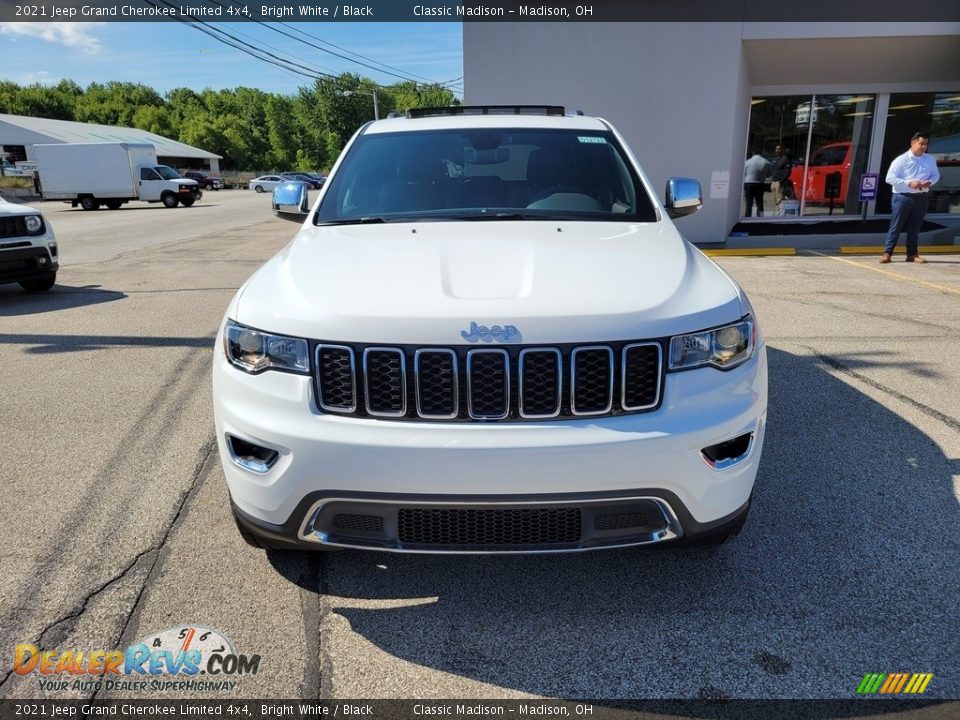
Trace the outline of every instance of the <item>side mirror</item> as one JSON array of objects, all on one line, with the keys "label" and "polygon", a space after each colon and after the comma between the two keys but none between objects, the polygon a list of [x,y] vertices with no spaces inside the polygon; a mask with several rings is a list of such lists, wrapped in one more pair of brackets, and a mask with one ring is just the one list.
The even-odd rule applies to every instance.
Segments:
[{"label": "side mirror", "polygon": [[276,186],[273,192],[272,205],[274,213],[277,217],[298,222],[302,222],[304,218],[309,212],[308,184],[298,181],[289,181]]},{"label": "side mirror", "polygon": [[673,219],[692,214],[702,207],[702,191],[699,181],[693,178],[679,177],[672,177],[667,182],[665,194],[665,207],[669,217]]}]

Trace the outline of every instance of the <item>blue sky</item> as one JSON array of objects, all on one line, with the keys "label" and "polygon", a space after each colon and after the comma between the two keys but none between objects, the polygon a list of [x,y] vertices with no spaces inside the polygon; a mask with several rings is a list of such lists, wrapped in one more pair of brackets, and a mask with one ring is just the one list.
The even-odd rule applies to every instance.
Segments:
[{"label": "blue sky", "polygon": [[[141,82],[163,92],[175,87],[208,88],[252,87],[292,95],[298,86],[312,84],[312,80],[254,58],[220,42],[193,27],[176,22],[108,23],[39,23],[0,23],[0,78],[23,84],[54,84],[62,79],[70,79],[85,87],[91,82],[122,81]],[[460,23],[277,23],[268,27],[254,23],[216,23],[214,27],[221,28],[245,42],[316,70],[333,74],[350,72],[369,77],[379,84],[388,85],[401,79],[342,59],[297,40],[302,39],[346,56],[350,54],[329,46],[324,41],[377,62],[361,61],[392,66],[391,72],[412,79],[444,82],[460,79],[450,88],[462,98],[462,35]],[[278,29],[295,37],[286,37]]]}]

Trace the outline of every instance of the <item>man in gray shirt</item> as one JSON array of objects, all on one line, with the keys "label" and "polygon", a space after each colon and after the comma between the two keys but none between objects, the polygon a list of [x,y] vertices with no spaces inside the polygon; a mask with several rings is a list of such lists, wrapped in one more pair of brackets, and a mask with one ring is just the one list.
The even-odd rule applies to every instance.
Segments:
[{"label": "man in gray shirt", "polygon": [[763,199],[765,184],[771,175],[772,164],[757,152],[751,151],[750,157],[746,160],[744,168],[744,193],[746,204],[745,217],[751,217],[754,203],[757,209],[757,216],[763,216]]}]

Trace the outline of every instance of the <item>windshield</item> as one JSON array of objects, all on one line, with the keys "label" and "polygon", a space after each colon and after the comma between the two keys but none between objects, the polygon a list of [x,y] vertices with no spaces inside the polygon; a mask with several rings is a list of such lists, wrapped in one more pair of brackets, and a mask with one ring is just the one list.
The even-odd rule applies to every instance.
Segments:
[{"label": "windshield", "polygon": [[161,165],[154,168],[159,175],[164,179],[168,180],[172,180],[181,179],[181,176],[175,171],[169,167]]},{"label": "windshield", "polygon": [[413,219],[540,219],[609,220],[655,222],[657,211],[611,132],[579,130],[507,129],[480,129],[459,131],[428,131],[361,135],[354,143],[328,188],[314,220],[316,224],[370,220],[395,221]]}]

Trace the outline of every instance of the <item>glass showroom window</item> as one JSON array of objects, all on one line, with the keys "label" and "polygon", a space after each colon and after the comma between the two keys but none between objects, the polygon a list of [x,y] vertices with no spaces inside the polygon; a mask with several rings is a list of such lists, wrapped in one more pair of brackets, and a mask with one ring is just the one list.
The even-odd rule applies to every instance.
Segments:
[{"label": "glass showroom window", "polygon": [[778,207],[774,207],[772,196],[765,196],[765,204],[769,204],[769,215],[829,215],[860,214],[861,208],[858,197],[860,177],[866,168],[875,102],[874,95],[845,94],[828,95],[756,98],[752,100],[749,140],[768,160],[775,160],[775,146],[780,145],[790,153],[792,162],[790,176],[795,202],[785,202]]},{"label": "glass showroom window", "polygon": [[[891,95],[884,138],[880,173],[884,176],[894,158],[908,149],[911,136],[918,131],[930,132],[930,144],[927,152],[936,159],[941,177],[940,181],[932,188],[928,213],[960,213],[960,91],[949,93],[897,93]],[[891,187],[881,181],[876,206],[876,213],[891,213]]]}]

